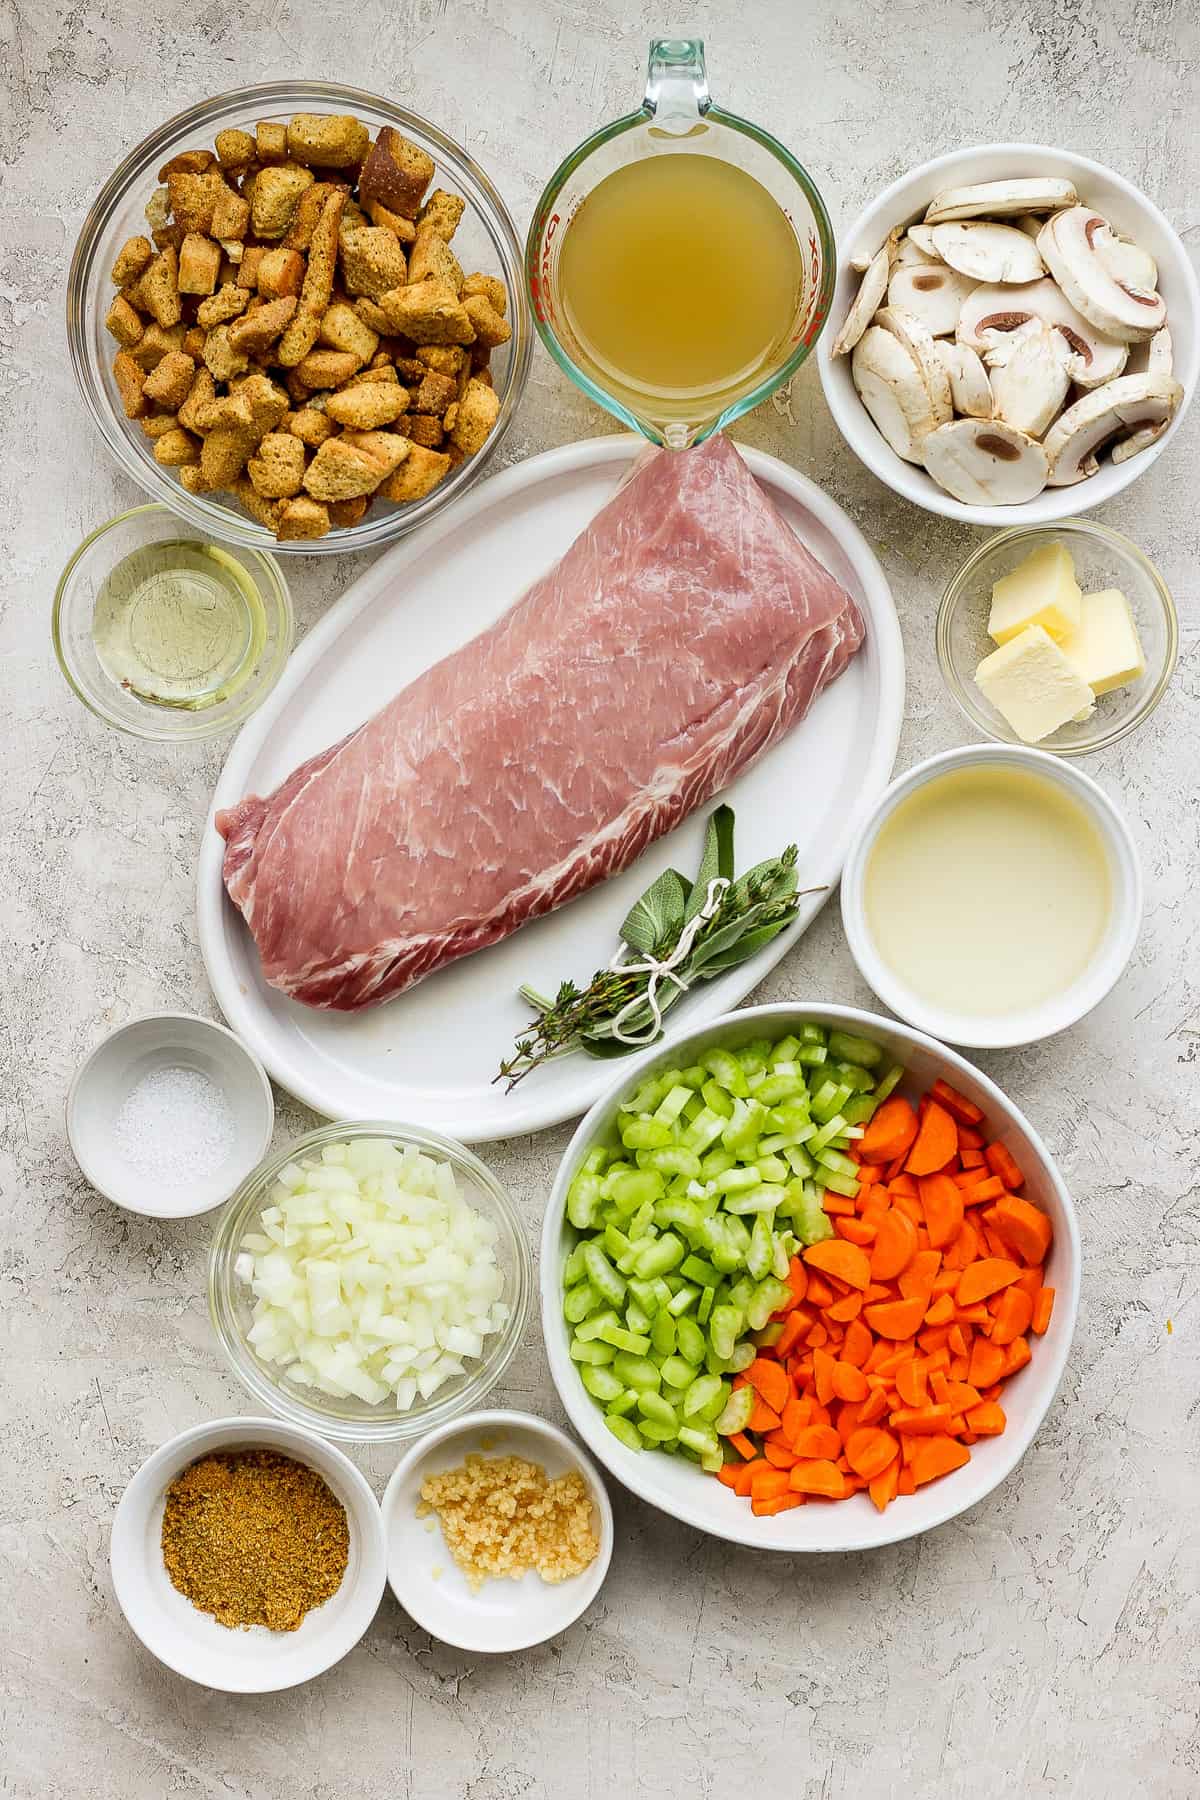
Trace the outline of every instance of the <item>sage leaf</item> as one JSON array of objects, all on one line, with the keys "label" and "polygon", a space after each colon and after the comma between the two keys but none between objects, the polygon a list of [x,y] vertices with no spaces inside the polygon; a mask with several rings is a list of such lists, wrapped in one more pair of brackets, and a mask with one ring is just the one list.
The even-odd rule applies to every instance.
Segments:
[{"label": "sage leaf", "polygon": [[678,871],[668,868],[652,884],[630,910],[620,928],[619,936],[628,947],[645,955],[653,951],[669,937],[677,937],[683,925],[690,884]]}]

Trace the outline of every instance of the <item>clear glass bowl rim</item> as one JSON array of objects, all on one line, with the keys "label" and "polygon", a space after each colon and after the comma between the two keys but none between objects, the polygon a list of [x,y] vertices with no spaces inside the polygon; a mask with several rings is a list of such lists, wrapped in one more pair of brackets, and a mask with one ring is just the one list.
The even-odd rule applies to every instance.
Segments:
[{"label": "clear glass bowl rim", "polygon": [[1063,757],[1089,755],[1114,745],[1140,726],[1150,716],[1164,696],[1178,660],[1179,624],[1174,598],[1155,565],[1132,540],[1111,527],[1087,518],[1066,518],[1056,522],[1014,526],[989,536],[964,562],[949,581],[939,606],[936,623],[936,654],[945,687],[965,717],[992,742],[1021,744],[1020,738],[999,735],[991,722],[975,705],[954,663],[950,647],[951,630],[959,607],[976,572],[997,551],[1028,542],[1059,538],[1073,534],[1093,538],[1131,560],[1144,574],[1161,605],[1167,639],[1161,670],[1140,703],[1128,714],[1099,735],[1077,744],[1043,744],[1037,747]]},{"label": "clear glass bowl rim", "polygon": [[[122,469],[144,492],[217,541],[272,553],[303,555],[345,553],[378,548],[399,540],[473,485],[491,464],[525,392],[532,353],[533,331],[523,275],[523,246],[510,211],[492,182],[470,153],[428,120],[379,95],[342,84],[285,80],[226,90],[174,115],[133,147],[102,186],[79,231],[67,276],[66,331],[69,357],[84,406]],[[504,240],[511,263],[509,363],[497,421],[482,448],[421,500],[356,526],[339,528],[319,539],[278,542],[271,533],[227,504],[189,494],[170,472],[134,454],[126,422],[117,415],[92,356],[86,334],[86,302],[101,239],[115,210],[152,166],[155,174],[164,149],[185,132],[219,130],[227,114],[259,109],[266,115],[290,106],[298,110],[352,111],[356,108],[380,111],[399,131],[412,131],[431,140],[449,174],[461,173],[482,192],[492,212],[491,225]]]},{"label": "clear glass bowl rim", "polygon": [[[63,620],[73,574],[89,553],[110,532],[132,520],[151,514],[161,514],[165,521],[180,522],[204,537],[205,533],[171,507],[154,500],[123,511],[94,528],[70,556],[58,580],[52,606],[51,628],[54,651],[62,674],[77,698],[102,722],[132,737],[155,742],[198,741],[232,732],[256,711],[276,684],[290,656],[294,641],[295,621],[290,591],[281,567],[267,550],[240,544],[232,547],[257,566],[264,599],[275,606],[279,626],[272,661],[258,682],[247,685],[242,704],[216,717],[203,711],[191,713],[181,709],[146,707],[147,723],[144,729],[105,706],[102,696],[87,689],[76,676],[67,648]],[[153,729],[152,719],[161,716],[164,729]]]},{"label": "clear glass bowl rim", "polygon": [[[427,1128],[391,1121],[342,1121],[318,1127],[269,1155],[249,1174],[221,1212],[209,1254],[207,1285],[210,1323],[234,1373],[250,1394],[281,1418],[314,1431],[329,1440],[352,1443],[390,1443],[410,1440],[478,1406],[506,1370],[522,1339],[528,1316],[533,1279],[532,1255],[522,1221],[509,1194],[497,1176],[468,1147]],[[248,1348],[234,1320],[234,1260],[250,1214],[263,1199],[265,1190],[289,1161],[329,1144],[364,1137],[384,1138],[423,1149],[460,1168],[487,1193],[513,1244],[516,1275],[509,1319],[485,1359],[455,1393],[400,1414],[382,1412],[379,1418],[336,1413],[337,1401],[305,1403],[284,1391]]]},{"label": "clear glass bowl rim", "polygon": [[[690,440],[697,444],[746,415],[789,381],[814,350],[828,320],[837,274],[836,237],[822,197],[808,171],[776,137],[750,121],[713,104],[703,112],[704,121],[726,127],[758,143],[788,170],[804,193],[814,216],[821,245],[823,276],[817,305],[816,326],[809,341],[799,343],[783,364]],[[592,132],[562,160],[547,182],[537,202],[525,244],[524,267],[526,296],[534,328],[559,367],[587,396],[644,438],[647,429],[634,413],[598,385],[570,356],[548,321],[542,317],[531,296],[538,277],[538,251],[547,217],[566,181],[596,148],[639,126],[653,123],[654,115],[644,105]],[[664,442],[656,435],[651,441]]]}]

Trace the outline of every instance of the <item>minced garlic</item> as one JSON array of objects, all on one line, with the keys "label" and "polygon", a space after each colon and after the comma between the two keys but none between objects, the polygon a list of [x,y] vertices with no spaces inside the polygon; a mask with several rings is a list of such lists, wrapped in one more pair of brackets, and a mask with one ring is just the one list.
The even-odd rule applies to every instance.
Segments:
[{"label": "minced garlic", "polygon": [[592,1499],[584,1478],[577,1470],[549,1480],[543,1467],[517,1456],[485,1457],[471,1453],[461,1467],[427,1477],[422,1484],[418,1516],[438,1514],[447,1546],[473,1590],[490,1578],[518,1579],[534,1568],[545,1582],[557,1583],[584,1571],[599,1552]]}]

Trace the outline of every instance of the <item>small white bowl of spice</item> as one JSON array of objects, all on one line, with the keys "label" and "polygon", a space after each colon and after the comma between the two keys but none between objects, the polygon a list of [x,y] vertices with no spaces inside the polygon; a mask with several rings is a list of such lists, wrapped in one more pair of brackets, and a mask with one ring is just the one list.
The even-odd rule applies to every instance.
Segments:
[{"label": "small white bowl of spice", "polygon": [[136,1019],[104,1038],[79,1069],[69,1091],[66,1112],[67,1136],[79,1167],[93,1187],[119,1207],[151,1218],[196,1216],[222,1204],[267,1153],[273,1132],[274,1106],[270,1084],[262,1065],[231,1031],[214,1021],[187,1014],[159,1014]]},{"label": "small white bowl of spice", "polygon": [[227,1418],[184,1431],[153,1454],[132,1478],[116,1512],[111,1539],[111,1571],[117,1599],[133,1632],[160,1662],[191,1681],[229,1693],[264,1693],[292,1687],[325,1671],[354,1648],[375,1615],[385,1584],[386,1549],[379,1506],[367,1481],[343,1453],[298,1427],[263,1418]]},{"label": "small white bowl of spice", "polygon": [[530,1648],[562,1632],[582,1615],[602,1587],[611,1557],[614,1532],[611,1506],[596,1464],[566,1433],[534,1415],[500,1410],[477,1411],[428,1434],[401,1459],[385,1491],[382,1512],[387,1548],[387,1579],[398,1601],[418,1625],[443,1642],[470,1652],[499,1654]]}]

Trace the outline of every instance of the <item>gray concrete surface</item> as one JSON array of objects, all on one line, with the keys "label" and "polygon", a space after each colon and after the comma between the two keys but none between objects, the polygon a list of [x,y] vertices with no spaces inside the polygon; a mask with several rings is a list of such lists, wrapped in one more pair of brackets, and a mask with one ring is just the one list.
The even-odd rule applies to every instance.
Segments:
[{"label": "gray concrete surface", "polygon": [[[7,1575],[0,1619],[0,1794],[51,1800],[227,1795],[257,1799],[606,1800],[608,1796],[781,1794],[809,1800],[1053,1795],[1078,1800],[1200,1794],[1197,1418],[1197,611],[1197,409],[1169,455],[1103,516],[1136,537],[1165,572],[1184,612],[1183,656],[1167,701],[1139,736],[1087,766],[1126,805],[1146,864],[1149,912],[1133,968],[1087,1023],[1056,1042],[980,1060],[1030,1114],[1060,1158],[1081,1212],[1086,1260],[1078,1333],[1067,1376],[1038,1440],[1011,1481],[972,1513],[926,1538],[867,1556],[783,1561],[710,1542],[615,1491],[619,1537],[609,1584],[588,1618],[555,1643],[512,1660],[482,1661],[432,1644],[388,1598],[362,1645],[329,1676],[301,1691],[249,1701],[192,1688],[159,1668],[127,1631],[110,1590],[106,1545],[115,1502],[143,1456],[176,1429],[247,1404],[217,1358],[201,1293],[209,1223],[156,1225],[119,1214],[87,1188],[65,1150],[61,1104],[72,1069],[108,1026],[167,1005],[212,1010],[195,942],[192,863],[222,749],[153,750],[91,722],[60,681],[49,643],[49,600],[64,557],[89,528],[139,497],[110,463],[77,400],[63,350],[62,287],[84,209],[119,155],[157,121],[210,92],[282,74],[324,74],[395,96],[471,145],[525,223],[544,178],[566,148],[637,100],[649,31],[694,22],[706,28],[714,92],[795,147],[842,225],[890,178],[932,153],[989,137],[1057,141],[1106,160],[1153,194],[1193,247],[1200,236],[1196,0],[978,0],[699,4],[674,21],[636,0],[403,0],[335,5],[259,0],[240,7],[9,2],[0,14],[8,103],[0,117],[0,469],[5,546],[0,624],[0,892],[7,961],[1,1002],[0,1547]],[[835,436],[812,371],[738,432],[817,478],[861,523],[888,569],[911,668],[901,765],[967,735],[941,688],[932,649],[936,595],[977,534],[913,511],[876,484]],[[504,449],[508,460],[609,427],[538,353],[525,407]],[[830,910],[758,994],[868,1000]],[[493,1151],[534,1234],[566,1127]],[[559,1416],[534,1323],[499,1399]],[[318,618],[356,571],[339,559],[289,564],[304,626]],[[281,1136],[309,1122],[281,1095]],[[390,1458],[359,1459],[381,1492]]]}]

